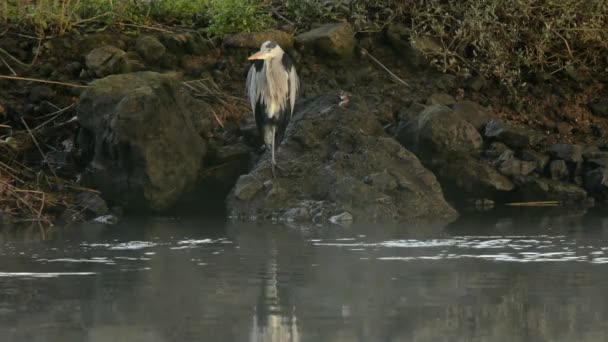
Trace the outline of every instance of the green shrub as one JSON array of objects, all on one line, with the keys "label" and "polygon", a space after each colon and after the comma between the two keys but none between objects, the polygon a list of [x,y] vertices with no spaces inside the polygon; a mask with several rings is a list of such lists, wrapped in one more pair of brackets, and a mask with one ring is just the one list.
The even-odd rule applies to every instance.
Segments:
[{"label": "green shrub", "polygon": [[226,33],[239,32],[243,31],[248,32],[258,30],[262,30],[267,28],[275,23],[269,13],[268,9],[263,6],[259,0],[211,0],[209,32],[213,35],[221,35]]}]

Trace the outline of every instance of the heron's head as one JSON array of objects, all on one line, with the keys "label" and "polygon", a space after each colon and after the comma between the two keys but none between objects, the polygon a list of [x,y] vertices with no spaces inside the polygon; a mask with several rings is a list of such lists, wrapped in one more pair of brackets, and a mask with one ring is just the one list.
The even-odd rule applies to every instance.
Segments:
[{"label": "heron's head", "polygon": [[260,51],[254,54],[247,59],[250,60],[266,60],[281,56],[283,52],[281,48],[276,42],[272,41],[265,41],[261,46]]}]

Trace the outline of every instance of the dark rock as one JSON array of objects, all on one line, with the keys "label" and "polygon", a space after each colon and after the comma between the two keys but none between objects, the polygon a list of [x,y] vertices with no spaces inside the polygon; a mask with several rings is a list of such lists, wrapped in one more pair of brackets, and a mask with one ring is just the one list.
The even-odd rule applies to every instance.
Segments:
[{"label": "dark rock", "polygon": [[589,192],[589,194],[600,200],[608,200],[608,167],[601,167],[589,171],[585,174],[584,179],[584,185],[585,189]]},{"label": "dark rock", "polygon": [[162,210],[171,207],[186,193],[192,189],[197,179],[202,160],[206,152],[205,143],[197,133],[195,115],[208,115],[206,104],[194,100],[184,91],[179,90],[174,75],[149,72],[110,76],[96,81],[81,95],[77,109],[78,120],[83,129],[79,135],[78,144],[89,163],[86,171],[83,175],[83,183],[87,186],[100,190],[105,199],[127,208]]},{"label": "dark rock", "polygon": [[444,200],[439,183],[431,172],[424,168],[415,155],[406,150],[385,134],[383,128],[373,116],[368,115],[369,111],[356,101],[345,109],[334,106],[335,97],[325,96],[305,105],[301,105],[302,110],[296,113],[276,156],[279,165],[278,178],[272,178],[268,153],[264,154],[251,173],[241,176],[234,190],[227,198],[228,211],[233,218],[246,218],[324,222],[347,211],[355,220],[368,221],[399,221],[419,218],[452,220],[457,214]]},{"label": "dark rock", "polygon": [[232,160],[244,158],[248,158],[249,154],[252,152],[252,148],[242,143],[237,143],[232,145],[221,146],[216,152],[216,156],[218,163],[223,163],[228,162]]},{"label": "dark rock", "polygon": [[557,125],[557,132],[562,135],[566,135],[570,133],[572,131],[573,127],[569,124],[565,122],[559,122]]},{"label": "dark rock", "polygon": [[470,79],[467,86],[469,89],[475,92],[479,92],[486,86],[487,82],[486,78],[482,75],[478,75]]},{"label": "dark rock", "polygon": [[536,163],[529,161],[523,161],[515,157],[513,151],[508,150],[501,155],[496,162],[497,167],[499,172],[504,175],[510,177],[514,179],[520,179],[529,175],[536,169]]},{"label": "dark rock", "polygon": [[598,137],[603,137],[605,133],[603,128],[600,126],[596,124],[591,124],[590,126],[593,136]]},{"label": "dark rock", "polygon": [[567,165],[565,161],[563,160],[553,160],[549,165],[549,174],[551,178],[551,179],[561,181],[567,181],[569,178],[569,170]]},{"label": "dark rock", "polygon": [[519,185],[517,191],[518,199],[522,201],[558,201],[575,204],[583,203],[587,197],[587,192],[578,186],[548,179],[530,176]]},{"label": "dark rock", "polygon": [[426,108],[420,115],[419,122],[419,138],[418,145],[416,149],[422,160],[426,161],[443,156],[451,156],[455,154],[474,154],[479,153],[482,143],[482,139],[479,133],[473,126],[456,114],[450,108],[440,105],[434,105]]},{"label": "dark rock", "polygon": [[337,23],[335,24],[327,24],[299,35],[296,38],[296,43],[302,48],[307,49],[311,48],[322,54],[342,58],[351,56],[354,50],[356,43],[352,27],[346,23]]},{"label": "dark rock", "polygon": [[270,31],[256,32],[242,32],[225,36],[222,44],[227,47],[255,49],[259,49],[262,44],[267,41],[274,41],[284,49],[293,47],[294,43],[294,39],[293,36],[285,32],[277,30],[268,30]]},{"label": "dark rock", "polygon": [[550,159],[549,155],[542,153],[529,149],[524,149],[521,153],[521,159],[527,161],[531,161],[535,163],[537,172],[542,173],[547,165],[549,163]]},{"label": "dark rock", "polygon": [[137,38],[135,45],[135,49],[137,52],[146,62],[154,64],[158,63],[166,52],[166,48],[156,37],[149,35],[142,35]]},{"label": "dark rock", "polygon": [[502,142],[511,148],[520,149],[537,143],[543,138],[534,132],[521,128],[509,125],[497,120],[491,120],[485,127],[485,131],[484,136],[490,140]]},{"label": "dark rock", "polygon": [[130,71],[128,59],[125,52],[122,50],[112,46],[106,45],[94,49],[90,53],[86,55],[85,59],[87,67],[95,76],[99,78],[114,74],[124,73]]},{"label": "dark rock", "polygon": [[483,132],[485,126],[492,118],[492,117],[488,109],[475,102],[467,100],[463,100],[458,102],[454,104],[454,112],[468,122],[474,126],[479,132]]},{"label": "dark rock", "polygon": [[453,96],[450,95],[445,93],[433,93],[427,100],[427,105],[438,105],[451,106],[455,104],[456,102]]},{"label": "dark rock", "polygon": [[413,103],[412,105],[399,111],[398,116],[398,122],[394,137],[405,147],[413,150],[417,148],[419,128],[419,116],[427,107],[419,103]]},{"label": "dark rock", "polygon": [[500,157],[503,153],[507,151],[511,151],[505,144],[498,142],[492,142],[484,151],[484,156],[490,159],[496,159]]},{"label": "dark rock", "polygon": [[550,146],[547,150],[552,159],[563,160],[570,162],[577,163],[583,161],[582,152],[583,154],[583,147],[579,145],[565,144],[557,144]]},{"label": "dark rock", "polygon": [[486,198],[494,200],[499,199],[509,192],[514,189],[514,184],[506,177],[498,172],[494,167],[483,161],[478,160],[471,157],[466,157],[447,161],[443,164],[436,167],[435,171],[443,186],[447,196],[451,198],[458,204],[463,203],[463,199],[476,198]]},{"label": "dark rock", "polygon": [[185,72],[190,75],[194,77],[199,77],[205,69],[207,65],[207,60],[202,56],[186,55],[181,58],[180,63]]},{"label": "dark rock", "polygon": [[30,88],[28,98],[31,102],[35,103],[39,103],[46,100],[51,100],[55,98],[56,94],[53,89],[47,86],[41,85],[35,85]]},{"label": "dark rock", "polygon": [[598,101],[591,103],[588,105],[593,115],[600,117],[608,117],[608,99],[603,99]]},{"label": "dark rock", "polygon": [[77,195],[75,199],[74,204],[79,208],[87,212],[96,216],[106,215],[109,211],[108,207],[104,199],[96,193],[92,192],[84,192]]},{"label": "dark rock", "polygon": [[392,23],[387,26],[387,30],[385,31],[386,37],[392,47],[401,55],[403,60],[411,66],[416,67],[428,66],[428,62],[425,56],[426,53],[431,53],[441,51],[441,46],[436,39],[429,37],[416,37],[416,39],[412,39],[411,30],[410,28],[402,24],[396,23]]}]

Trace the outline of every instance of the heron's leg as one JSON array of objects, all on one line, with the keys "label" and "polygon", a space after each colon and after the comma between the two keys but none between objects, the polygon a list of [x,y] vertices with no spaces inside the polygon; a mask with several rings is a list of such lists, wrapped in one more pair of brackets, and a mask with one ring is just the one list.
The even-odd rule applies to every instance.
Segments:
[{"label": "heron's leg", "polygon": [[275,166],[276,168],[275,151],[275,141],[276,129],[274,126],[272,129],[271,154],[271,158],[272,170],[273,178],[276,178],[276,173]]}]

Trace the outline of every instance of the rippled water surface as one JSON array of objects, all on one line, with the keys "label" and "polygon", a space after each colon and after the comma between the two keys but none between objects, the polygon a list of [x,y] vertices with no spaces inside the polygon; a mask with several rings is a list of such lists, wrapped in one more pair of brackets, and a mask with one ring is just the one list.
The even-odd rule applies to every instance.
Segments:
[{"label": "rippled water surface", "polygon": [[111,227],[96,225],[50,231],[42,237],[38,229],[0,232],[0,341],[550,341],[608,341],[608,220],[572,218],[518,218],[465,220],[448,226],[417,224],[395,226],[327,227],[302,228],[262,225],[239,225],[193,220],[153,219],[134,221]]}]

